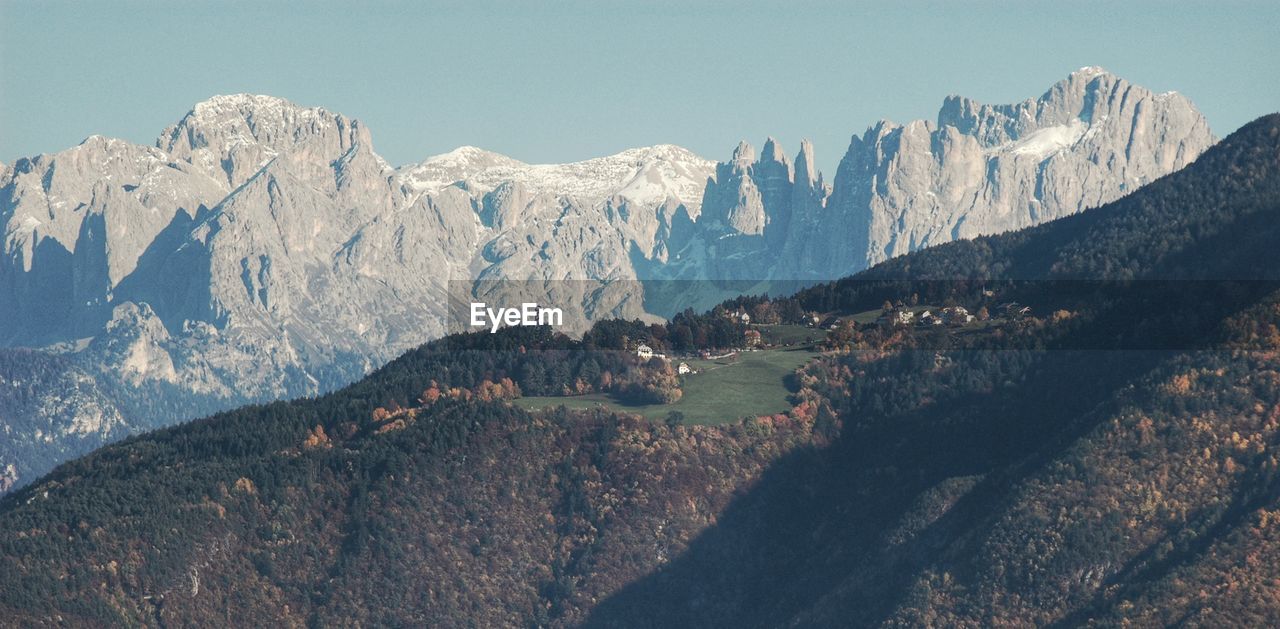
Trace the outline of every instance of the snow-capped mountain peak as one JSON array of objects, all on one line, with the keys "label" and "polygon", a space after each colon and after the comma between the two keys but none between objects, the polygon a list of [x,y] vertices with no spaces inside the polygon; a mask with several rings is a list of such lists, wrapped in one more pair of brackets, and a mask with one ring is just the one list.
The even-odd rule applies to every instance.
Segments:
[{"label": "snow-capped mountain peak", "polygon": [[316,155],[337,157],[359,144],[368,147],[372,145],[368,130],[358,121],[319,107],[302,107],[280,97],[246,94],[218,95],[196,104],[180,121],[164,130],[155,145],[177,159],[193,164],[211,175],[225,180],[230,189],[239,186],[274,158],[306,145],[316,146]]},{"label": "snow-capped mountain peak", "polygon": [[1100,66],[1084,66],[1071,73],[1072,77],[1092,78],[1099,75],[1112,74]]},{"label": "snow-capped mountain peak", "polygon": [[480,193],[490,191],[507,182],[518,183],[531,193],[573,198],[587,205],[596,205],[613,196],[620,196],[635,202],[662,202],[670,198],[695,206],[700,203],[707,179],[714,171],[714,162],[676,145],[662,144],[653,146],[629,149],[612,155],[564,164],[528,164],[501,154],[469,146],[464,146],[400,169],[397,176],[406,189],[420,194],[434,192],[459,182]]}]

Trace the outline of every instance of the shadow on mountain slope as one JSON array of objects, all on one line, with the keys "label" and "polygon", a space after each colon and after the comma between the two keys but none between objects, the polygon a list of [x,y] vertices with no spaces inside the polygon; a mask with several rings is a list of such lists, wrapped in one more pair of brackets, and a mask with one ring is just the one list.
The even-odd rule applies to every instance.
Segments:
[{"label": "shadow on mountain slope", "polygon": [[[1099,411],[1133,378],[1153,368],[1166,354],[1162,352],[1122,352],[1099,365],[1096,352],[1054,352],[1023,356],[1027,380],[992,393],[965,392],[919,409],[887,414],[850,428],[828,450],[799,452],[775,464],[754,488],[737,500],[680,558],[599,605],[587,624],[593,626],[775,626],[789,623],[827,598],[839,598],[839,606],[854,611],[843,622],[871,625],[887,618],[907,592],[918,571],[936,562],[939,553],[958,559],[979,550],[985,523],[1002,512],[999,507],[1023,478],[1060,457],[1066,448],[1107,416]],[[886,543],[916,503],[948,479],[981,478],[947,512],[901,544]]]}]

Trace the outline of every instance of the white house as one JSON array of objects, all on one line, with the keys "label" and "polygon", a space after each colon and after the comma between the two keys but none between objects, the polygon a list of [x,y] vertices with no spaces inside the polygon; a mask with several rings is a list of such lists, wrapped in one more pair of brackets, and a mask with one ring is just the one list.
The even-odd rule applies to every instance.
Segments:
[{"label": "white house", "polygon": [[964,306],[953,306],[955,307],[945,308],[943,310],[944,317],[947,323],[955,325],[971,323],[976,319]]},{"label": "white house", "polygon": [[682,375],[692,373],[692,370],[689,365],[685,362],[680,362],[677,369],[678,374]]},{"label": "white house", "polygon": [[640,358],[647,360],[653,357],[653,353],[652,348],[644,344],[640,344],[636,349],[636,355]]}]

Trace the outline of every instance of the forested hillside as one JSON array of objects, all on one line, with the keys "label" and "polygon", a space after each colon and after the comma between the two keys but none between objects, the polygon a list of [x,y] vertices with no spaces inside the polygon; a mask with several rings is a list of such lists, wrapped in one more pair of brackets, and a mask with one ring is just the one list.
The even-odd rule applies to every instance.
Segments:
[{"label": "forested hillside", "polygon": [[794,453],[773,465],[748,495],[735,502],[685,555],[595,608],[590,624],[613,626],[937,625],[954,626],[1102,624],[1268,626],[1280,620],[1280,527],[1280,307],[1271,252],[1280,241],[1280,116],[1269,116],[1247,126],[1189,168],[1104,208],[1014,234],[951,244],[892,261],[844,281],[806,291],[797,298],[809,306],[857,311],[920,292],[922,302],[981,298],[982,290],[1063,307],[1068,316],[1030,320],[1018,332],[920,346],[938,339],[907,329],[866,337],[872,347],[816,362],[805,371],[803,398],[841,418],[841,437],[829,447]]},{"label": "forested hillside", "polygon": [[528,391],[615,387],[614,378],[658,387],[652,366],[615,350],[641,339],[670,346],[726,343],[742,332],[717,315],[685,315],[667,326],[603,323],[579,343],[540,329],[450,337],[411,352],[353,386],[322,398],[252,407],[126,440],[66,465],[0,502],[0,616],[15,624],[199,623],[673,626],[1103,624],[1273,625],[1280,617],[1280,300],[1271,253],[1280,239],[1280,114],[1252,122],[1185,169],[1104,207],[1026,231],[952,244],[889,261],[860,275],[775,302],[777,308],[846,314],[879,308],[886,301],[976,305],[983,300],[1031,304],[1028,317],[965,331],[868,326],[852,329],[799,373],[791,412],[712,427],[655,424],[614,412],[557,410],[531,415],[505,402]]}]

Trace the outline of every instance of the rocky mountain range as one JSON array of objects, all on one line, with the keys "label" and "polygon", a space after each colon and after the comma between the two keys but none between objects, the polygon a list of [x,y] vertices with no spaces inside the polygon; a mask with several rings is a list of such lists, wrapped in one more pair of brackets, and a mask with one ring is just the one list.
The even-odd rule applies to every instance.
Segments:
[{"label": "rocky mountain range", "polygon": [[[956,96],[946,99],[936,121],[880,122],[853,140],[830,183],[814,169],[813,146],[806,141],[793,161],[770,139],[759,153],[743,142],[728,162],[716,164],[677,146],[661,145],[571,164],[532,165],[469,146],[395,169],[374,151],[370,131],[355,118],[266,96],[219,96],[198,104],[148,147],[96,135],[65,151],[25,158],[0,169],[0,347],[28,347],[66,356],[71,367],[113,384],[103,405],[128,409],[130,430],[154,427],[247,402],[314,394],[331,389],[448,330],[448,296],[510,290],[564,307],[571,325],[602,318],[663,315],[719,297],[707,280],[742,280],[766,288],[777,281],[835,279],[896,255],[945,241],[1025,227],[1106,202],[1191,162],[1216,140],[1192,102],[1177,93],[1157,94],[1096,68],[1082,68],[1031,101],[994,107]],[[27,481],[62,458],[51,445],[48,458],[29,453],[0,463]],[[2,417],[10,433],[32,434],[50,420],[17,413]],[[96,437],[106,441],[120,432],[103,430]]]},{"label": "rocky mountain range", "polygon": [[889,258],[943,242],[1020,229],[1103,204],[1190,163],[1216,141],[1202,115],[1186,97],[1175,92],[1156,94],[1096,67],[1084,67],[1054,85],[1040,97],[1009,105],[985,105],[957,95],[946,98],[935,121],[918,120],[902,125],[883,120],[852,140],[829,186],[813,168],[813,147],[805,142],[793,165],[770,139],[758,159],[749,145],[740,145],[730,162],[720,165],[705,194],[700,244],[708,248],[714,277],[733,273],[725,267],[735,264],[745,278],[828,280],[841,277]]},{"label": "rocky mountain range", "polygon": [[[355,383],[324,396],[241,408],[101,448],[0,499],[0,619],[19,626],[288,625],[623,627],[1182,626],[1269,627],[1280,613],[1280,271],[1273,262],[1280,219],[1280,113],[1245,124],[1184,169],[1103,206],[1016,232],[945,243],[773,301],[747,296],[758,312],[820,312],[841,321],[811,352],[789,346],[699,363],[705,371],[676,381],[684,397],[716,409],[707,424],[673,413],[664,421],[610,397],[546,406],[548,392],[585,392],[646,371],[658,377],[671,366],[623,352],[634,340],[673,352],[681,342],[709,351],[727,343],[707,336],[718,327],[745,343],[750,329],[716,312],[675,317],[664,327],[611,320],[577,341],[544,327],[453,335],[411,350]],[[746,394],[728,378],[709,388],[698,381],[798,352],[805,357],[797,370],[749,380],[759,386],[786,379],[789,409],[738,414],[728,398]],[[898,313],[916,305],[953,303],[993,317],[945,325],[858,322],[886,302]],[[709,326],[679,342],[681,327]]]}]

